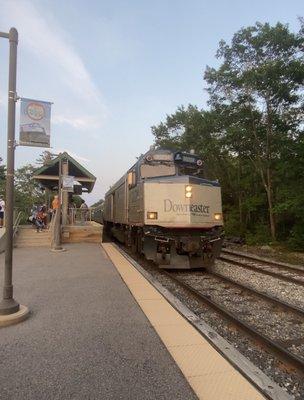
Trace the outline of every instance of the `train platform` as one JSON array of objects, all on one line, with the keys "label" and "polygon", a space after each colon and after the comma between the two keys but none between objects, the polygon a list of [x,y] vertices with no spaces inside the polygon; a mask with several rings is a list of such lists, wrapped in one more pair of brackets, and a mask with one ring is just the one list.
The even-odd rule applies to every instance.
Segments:
[{"label": "train platform", "polygon": [[[65,245],[67,252],[53,253],[46,248],[22,248],[14,250],[14,270],[15,298],[30,308],[31,316],[21,324],[0,328],[0,400],[88,399],[155,399],[252,400],[265,399],[254,386],[250,383],[196,331],[111,243],[105,243],[102,248],[99,244]],[[0,255],[0,271],[3,267],[4,255]]]}]

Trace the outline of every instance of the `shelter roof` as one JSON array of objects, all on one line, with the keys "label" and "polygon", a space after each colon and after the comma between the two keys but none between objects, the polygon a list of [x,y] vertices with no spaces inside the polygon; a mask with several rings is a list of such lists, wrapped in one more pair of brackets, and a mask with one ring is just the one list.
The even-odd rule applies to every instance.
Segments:
[{"label": "shelter roof", "polygon": [[51,190],[58,190],[59,172],[59,166],[61,161],[66,161],[68,164],[68,174],[75,177],[75,181],[79,182],[83,188],[90,192],[92,191],[96,180],[96,177],[66,152],[64,152],[59,154],[56,158],[36,170],[33,178],[39,182],[42,186]]}]

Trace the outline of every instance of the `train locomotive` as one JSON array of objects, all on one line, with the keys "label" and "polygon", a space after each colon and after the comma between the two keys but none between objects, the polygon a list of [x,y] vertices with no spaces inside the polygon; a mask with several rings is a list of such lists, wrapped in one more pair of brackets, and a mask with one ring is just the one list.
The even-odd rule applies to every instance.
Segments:
[{"label": "train locomotive", "polygon": [[161,268],[183,269],[202,268],[211,266],[221,250],[223,238],[223,223],[220,185],[217,181],[213,181],[200,177],[203,170],[202,161],[196,154],[162,149],[150,149],[147,153],[139,157],[137,161],[105,195],[104,211],[103,215],[104,231],[129,247],[134,252],[142,254],[149,260],[153,261]]}]

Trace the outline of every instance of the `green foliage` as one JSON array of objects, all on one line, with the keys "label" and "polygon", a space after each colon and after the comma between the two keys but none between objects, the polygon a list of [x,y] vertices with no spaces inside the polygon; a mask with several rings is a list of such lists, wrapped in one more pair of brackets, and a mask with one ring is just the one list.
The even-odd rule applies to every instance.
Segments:
[{"label": "green foliage", "polygon": [[78,195],[73,195],[72,197],[75,204],[78,209],[82,203],[82,197]]},{"label": "green foliage", "polygon": [[41,165],[48,165],[57,155],[47,150],[45,150],[40,154],[38,159],[36,160],[36,164]]},{"label": "green foliage", "polygon": [[253,231],[249,232],[247,232],[245,236],[246,242],[249,245],[257,245],[270,244],[272,241],[269,230],[269,226],[261,224],[256,224]]},{"label": "green foliage", "polygon": [[293,227],[290,232],[290,236],[288,237],[287,242],[288,247],[292,250],[299,251],[303,251],[304,235],[304,230],[303,223],[296,223]]},{"label": "green foliage", "polygon": [[98,207],[103,206],[104,202],[104,199],[101,199],[99,200],[90,207]]},{"label": "green foliage", "polygon": [[234,35],[230,46],[222,40],[216,56],[223,61],[218,69],[206,67],[205,78],[208,84],[208,91],[210,95],[210,105],[224,115],[223,126],[228,145],[232,152],[241,156],[246,160],[250,160],[267,195],[267,204],[272,238],[276,239],[275,196],[279,166],[284,155],[284,148],[294,147],[301,131],[301,117],[303,109],[303,96],[302,92],[304,78],[303,49],[304,39],[300,33],[296,34],[290,32],[287,26],[279,23],[272,27],[268,24],[257,23],[257,25],[242,29]]},{"label": "green foliage", "polygon": [[224,219],[225,229],[225,233],[226,237],[243,237],[245,236],[245,232],[240,230],[239,211],[235,207],[231,206],[226,206],[224,207],[223,208]]},{"label": "green foliage", "polygon": [[194,149],[204,160],[206,176],[212,179],[219,179],[222,187],[223,205],[225,216],[225,231],[231,235],[245,235],[250,243],[263,243],[276,240],[287,241],[293,246],[302,241],[302,247],[304,251],[304,243],[300,227],[304,225],[304,195],[301,189],[304,184],[304,164],[303,119],[304,99],[303,94],[304,72],[304,24],[298,33],[291,32],[287,26],[280,23],[275,25],[256,23],[254,26],[243,28],[234,35],[230,44],[221,41],[216,55],[221,62],[218,69],[207,67],[204,75],[209,95],[209,110],[200,110],[195,106],[179,107],[175,113],[167,116],[165,121],[151,128],[156,144],[163,147],[187,150]]},{"label": "green foliage", "polygon": [[28,164],[16,170],[15,177],[15,208],[22,211],[27,215],[28,215],[33,205],[42,205],[45,201],[45,197],[42,191],[37,182],[32,179],[35,170],[34,165]]}]

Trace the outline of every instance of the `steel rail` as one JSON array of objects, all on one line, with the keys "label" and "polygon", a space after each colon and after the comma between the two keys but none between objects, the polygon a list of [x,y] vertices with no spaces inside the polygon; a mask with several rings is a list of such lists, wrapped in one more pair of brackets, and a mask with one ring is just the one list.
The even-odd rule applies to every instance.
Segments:
[{"label": "steel rail", "polygon": [[304,309],[301,308],[297,306],[284,301],[274,296],[268,294],[264,292],[261,292],[255,289],[241,283],[237,282],[232,279],[215,272],[207,272],[211,275],[215,275],[214,276],[234,285],[251,293],[263,299],[265,299],[280,307],[284,308],[288,311],[291,311],[297,313],[301,315],[301,317],[304,317]]},{"label": "steel rail", "polygon": [[[207,274],[213,276],[231,284],[256,296],[260,297],[261,299],[269,301],[278,306],[289,311],[294,312],[298,314],[304,319],[304,309],[295,305],[289,303],[283,300],[271,295],[264,292],[259,291],[253,288],[242,283],[236,281],[219,273],[212,271],[213,272],[208,271]],[[189,274],[190,272],[186,270],[182,271],[178,271],[179,274]],[[201,275],[203,279],[204,277],[203,272]],[[196,276],[201,276],[199,275],[193,275]]]},{"label": "steel rail", "polygon": [[272,351],[276,353],[286,362],[286,361],[291,364],[297,369],[303,372],[304,368],[304,359],[290,352],[283,347],[275,341],[274,341],[263,334],[256,329],[240,319],[234,314],[216,302],[212,300],[207,296],[203,294],[196,289],[176,277],[171,273],[163,270],[162,272],[186,290],[190,292],[194,297],[200,301],[202,301],[213,308],[217,312],[224,316],[228,320],[234,323],[251,336],[261,341],[265,345]]},{"label": "steel rail", "polygon": [[261,257],[251,254],[242,252],[238,252],[234,250],[226,249],[228,248],[223,248],[220,252],[228,255],[235,256],[236,256],[254,261],[263,263],[264,264],[287,269],[291,270],[293,272],[298,272],[303,274],[304,276],[304,265],[301,269],[301,266],[293,265],[269,259],[265,259]]},{"label": "steel rail", "polygon": [[[218,259],[231,264],[237,265],[243,268],[245,268],[249,270],[253,270],[260,273],[274,277],[278,279],[284,280],[290,283],[294,283],[298,285],[304,286],[304,280],[300,280],[294,277],[287,276],[273,271],[268,270],[263,268],[263,266],[259,267],[258,267],[254,265],[247,264],[244,262],[227,257],[221,255]],[[239,257],[235,255],[234,255],[234,257]],[[243,256],[238,256],[241,257]],[[272,267],[274,266],[269,266]]]}]

